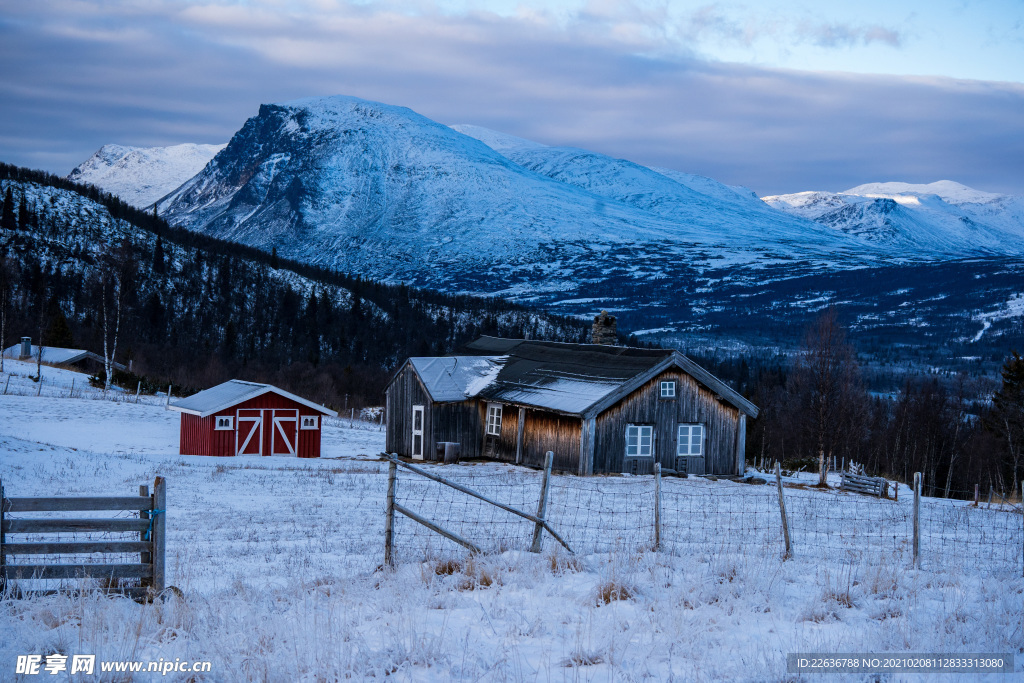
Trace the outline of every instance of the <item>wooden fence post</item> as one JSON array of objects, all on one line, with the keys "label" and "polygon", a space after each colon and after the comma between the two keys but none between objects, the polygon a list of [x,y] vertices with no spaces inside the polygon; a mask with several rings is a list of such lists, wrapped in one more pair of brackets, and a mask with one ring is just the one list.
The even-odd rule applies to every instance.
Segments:
[{"label": "wooden fence post", "polygon": [[[149,509],[155,509],[150,494],[148,485],[139,485],[139,495],[150,499]],[[152,565],[152,560],[153,554],[147,550],[140,553],[140,563],[145,564]],[[151,518],[149,510],[141,510],[139,513],[140,519],[147,520]],[[143,588],[152,586],[152,578],[147,579],[142,579],[141,584]],[[142,542],[148,542],[146,531],[139,531],[139,540]]]},{"label": "wooden fence post", "polygon": [[992,500],[993,496],[993,487],[990,483],[990,489],[988,497],[987,509],[991,509]]},{"label": "wooden fence post", "polygon": [[914,477],[913,522],[913,535],[912,542],[913,566],[916,570],[920,568],[920,560],[919,556],[920,550],[920,513],[921,481],[922,477],[920,472],[915,472]]},{"label": "wooden fence post", "polygon": [[[1022,527],[1024,527],[1024,480],[1021,483],[1021,499],[1022,521]],[[1024,541],[1022,541],[1022,576],[1024,576]],[[0,492],[3,490],[0,488]],[[0,493],[0,497],[3,494]]]},{"label": "wooden fence post", "polygon": [[384,563],[386,567],[394,567],[394,552],[393,531],[395,507],[395,499],[397,479],[397,464],[392,459],[389,463],[386,505],[385,536],[385,552]]},{"label": "wooden fence post", "polygon": [[3,530],[4,524],[4,514],[6,506],[5,496],[2,479],[0,479],[0,597],[3,594],[6,587],[6,579],[5,570],[6,561],[3,549],[5,541],[5,535]]},{"label": "wooden fence post", "polygon": [[661,464],[657,462],[654,465],[655,487],[654,527],[654,551],[660,550],[661,540]]},{"label": "wooden fence post", "polygon": [[777,460],[775,470],[779,502],[785,546],[785,552],[784,559],[791,557],[791,541],[787,514],[785,506],[783,488],[781,477],[781,465]]},{"label": "wooden fence post", "polygon": [[43,382],[43,378],[39,377],[38,379],[37,388],[37,396],[38,398],[41,394],[41,390]]},{"label": "wooden fence post", "polygon": [[164,477],[156,476],[154,483],[152,502],[153,506],[151,523],[152,529],[152,557],[153,571],[152,588],[156,594],[160,594],[165,588],[166,508],[166,481]]},{"label": "wooden fence post", "polygon": [[165,407],[169,405],[169,400],[170,402],[173,386],[169,385],[165,402]]},{"label": "wooden fence post", "polygon": [[11,377],[10,373],[8,376],[5,384],[4,395],[7,395],[10,381]]},{"label": "wooden fence post", "polygon": [[976,484],[974,488],[974,501],[973,506],[978,508],[980,500],[980,485]]},{"label": "wooden fence post", "polygon": [[350,421],[349,428],[351,429],[353,428],[354,414],[354,407],[350,409]]},{"label": "wooden fence post", "polygon": [[140,395],[141,389],[141,379],[138,383],[137,387],[137,391],[135,397],[135,403],[138,403]]},{"label": "wooden fence post", "polygon": [[[553,461],[553,451],[548,451],[545,456],[544,472],[538,509],[536,517],[540,520],[545,520],[546,508],[549,492],[549,483]],[[536,553],[540,553],[542,548],[543,526],[543,522],[536,523],[530,551]]]},{"label": "wooden fence post", "polygon": [[69,394],[69,398],[73,398],[74,387],[75,385],[75,378],[72,378],[72,383],[71,388]]}]

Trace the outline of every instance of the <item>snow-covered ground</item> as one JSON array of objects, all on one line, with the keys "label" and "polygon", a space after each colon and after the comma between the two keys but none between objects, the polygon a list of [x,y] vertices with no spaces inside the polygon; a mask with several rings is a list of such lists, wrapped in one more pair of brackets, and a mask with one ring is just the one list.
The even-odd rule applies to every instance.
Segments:
[{"label": "snow-covered ground", "polygon": [[[907,548],[907,489],[901,488],[899,503],[793,487],[785,489],[795,544],[793,559],[783,560],[776,487],[701,479],[663,480],[662,552],[653,552],[653,483],[650,477],[553,477],[548,517],[579,555],[569,556],[547,535],[542,555],[526,553],[533,527],[402,470],[398,483],[398,501],[497,551],[471,559],[399,517],[396,524],[396,570],[381,571],[387,464],[378,457],[385,443],[376,423],[326,420],[322,459],[178,456],[176,414],[164,411],[162,398],[108,400],[97,389],[49,394],[0,396],[0,476],[8,495],[127,495],[159,475],[167,477],[168,581],[184,595],[149,605],[91,595],[0,601],[0,680],[12,680],[17,654],[96,653],[98,660],[210,660],[210,674],[170,674],[165,680],[334,681],[390,677],[404,681],[469,680],[718,680],[789,681],[784,658],[788,652],[1013,652],[1024,673],[1020,514],[937,501],[924,505],[923,570],[911,569]],[[540,478],[534,471],[492,463],[425,467],[531,511],[536,504]],[[995,542],[965,537],[1000,533],[1006,553],[995,552]],[[947,515],[974,514],[971,527]],[[888,680],[928,680],[927,676],[896,676]],[[58,370],[43,368],[59,387]],[[991,556],[979,563],[971,549]]]}]

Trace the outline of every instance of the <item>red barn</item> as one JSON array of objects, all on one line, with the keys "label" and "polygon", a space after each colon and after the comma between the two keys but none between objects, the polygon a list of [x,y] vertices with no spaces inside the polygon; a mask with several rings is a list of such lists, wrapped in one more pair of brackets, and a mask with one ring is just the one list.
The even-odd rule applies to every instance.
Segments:
[{"label": "red barn", "polygon": [[307,457],[320,457],[321,433],[321,419],[323,415],[337,416],[336,412],[271,385],[237,380],[230,381],[168,404],[168,409],[180,412],[180,454],[220,456],[249,455],[277,455]]}]

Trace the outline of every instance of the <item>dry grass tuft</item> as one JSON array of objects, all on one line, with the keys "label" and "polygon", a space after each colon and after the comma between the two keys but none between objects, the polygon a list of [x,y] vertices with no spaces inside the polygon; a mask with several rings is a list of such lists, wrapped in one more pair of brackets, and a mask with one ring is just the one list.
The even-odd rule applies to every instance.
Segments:
[{"label": "dry grass tuft", "polygon": [[561,662],[561,666],[568,668],[584,666],[591,666],[603,663],[605,659],[600,655],[591,653],[575,652],[568,658]]},{"label": "dry grass tuft", "polygon": [[434,565],[433,570],[434,574],[440,576],[448,576],[463,572],[463,566],[460,561],[453,559],[439,561]]},{"label": "dry grass tuft", "polygon": [[634,598],[636,594],[636,590],[618,583],[610,581],[598,586],[597,593],[597,605],[607,605],[614,601],[623,600],[630,600]]},{"label": "dry grass tuft", "polygon": [[551,554],[549,558],[550,567],[553,574],[557,576],[567,573],[577,573],[585,571],[583,564],[574,556],[569,555]]}]

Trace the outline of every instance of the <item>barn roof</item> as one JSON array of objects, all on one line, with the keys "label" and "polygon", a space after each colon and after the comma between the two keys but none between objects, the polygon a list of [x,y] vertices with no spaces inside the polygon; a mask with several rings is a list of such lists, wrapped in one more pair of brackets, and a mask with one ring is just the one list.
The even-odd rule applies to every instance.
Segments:
[{"label": "barn roof", "polygon": [[267,393],[275,393],[326,415],[337,416],[337,412],[271,385],[239,380],[230,380],[221,384],[168,404],[167,409],[176,411],[206,417],[236,405]]},{"label": "barn roof", "polygon": [[[55,365],[63,365],[75,363],[85,359],[90,359],[100,363],[104,363],[103,357],[95,353],[85,350],[43,346],[42,351],[42,362]],[[20,359],[22,346],[18,343],[3,350],[3,356],[7,358]],[[39,346],[31,345],[30,357],[34,360],[39,352]],[[115,369],[122,370],[126,369],[124,365],[116,362],[112,364]]]},{"label": "barn roof", "polygon": [[729,386],[677,351],[661,349],[645,349],[604,345],[546,342],[482,337],[462,347],[465,355],[440,358],[414,358],[410,361],[434,402],[461,401],[470,398],[517,404],[588,417],[596,415],[661,372],[674,366],[682,370],[727,402],[748,415],[756,417],[758,409]]}]

